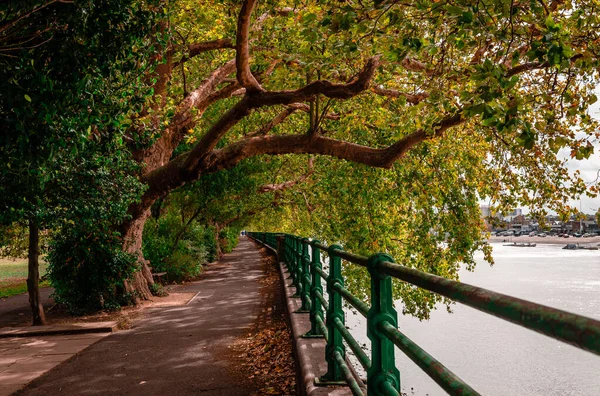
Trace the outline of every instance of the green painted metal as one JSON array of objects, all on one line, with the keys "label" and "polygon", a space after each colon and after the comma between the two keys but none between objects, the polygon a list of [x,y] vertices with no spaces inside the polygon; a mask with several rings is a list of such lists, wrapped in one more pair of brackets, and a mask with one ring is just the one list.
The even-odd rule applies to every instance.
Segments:
[{"label": "green painted metal", "polygon": [[[303,336],[308,337],[323,337],[323,333],[317,324],[317,315],[323,321],[324,316],[323,315],[322,305],[319,297],[324,300],[323,295],[322,297],[323,290],[320,273],[318,271],[321,267],[321,258],[320,249],[313,244],[311,245],[312,251],[312,259],[310,267],[310,274],[312,278],[310,292],[311,304],[310,315],[311,329]],[[310,244],[307,240],[307,246]]]},{"label": "green painted metal", "polygon": [[324,270],[320,267],[315,269],[320,276],[324,279],[327,279],[329,275],[323,271]]},{"label": "green painted metal", "polygon": [[335,361],[340,368],[340,372],[341,371],[345,381],[349,387],[351,391],[354,396],[365,396],[361,389],[359,385],[346,363],[344,355],[338,350],[333,351]]},{"label": "green painted metal", "polygon": [[287,235],[285,235],[284,244],[284,248],[285,258],[284,262],[287,273],[286,281],[292,279],[291,263],[290,246],[290,237]]},{"label": "green painted metal", "polygon": [[471,307],[551,337],[591,352],[600,355],[600,321],[534,303],[464,283],[454,281],[389,262],[385,262],[380,266],[383,272]]},{"label": "green painted metal", "polygon": [[334,290],[337,292],[360,313],[362,316],[367,317],[368,312],[370,308],[367,304],[363,302],[358,298],[353,295],[346,289],[337,283],[334,287]]},{"label": "green painted metal", "polygon": [[291,237],[292,245],[292,283],[296,289],[295,293],[292,297],[300,298],[301,286],[301,273],[300,256],[301,258],[299,238],[294,236]]},{"label": "green painted metal", "polygon": [[388,323],[397,327],[397,314],[393,306],[392,284],[390,276],[380,271],[380,264],[385,261],[393,261],[392,257],[384,253],[378,253],[368,258],[367,267],[371,276],[371,307],[367,315],[367,335],[371,342],[371,366],[367,373],[369,383],[368,396],[385,396],[384,383],[388,382],[395,390],[400,391],[400,374],[395,365],[395,350],[394,345],[381,331],[382,323]]},{"label": "green painted metal", "polygon": [[388,396],[400,396],[400,392],[397,391],[390,382],[384,382],[382,386],[382,393],[383,393]]},{"label": "green painted metal", "polygon": [[334,292],[334,286],[337,282],[343,286],[344,282],[342,275],[342,270],[341,259],[334,252],[336,249],[341,251],[341,246],[337,245],[332,245],[329,249],[329,259],[330,273],[327,279],[327,290],[329,294],[329,305],[325,321],[329,336],[327,342],[326,349],[327,373],[320,378],[321,382],[338,382],[344,380],[344,375],[342,370],[335,358],[335,353],[338,352],[345,358],[345,347],[343,343],[343,337],[335,325],[336,318],[343,323],[345,322],[345,317],[342,304],[342,299],[339,294]]},{"label": "green painted metal", "polygon": [[354,353],[356,357],[359,361],[365,370],[368,371],[371,366],[371,361],[360,345],[340,320],[336,318],[333,322],[342,335],[348,346]]},{"label": "green painted metal", "polygon": [[320,293],[322,292],[316,292],[316,296],[319,301],[320,302],[323,309],[327,310],[329,309],[329,305],[322,294]]},{"label": "green painted metal", "polygon": [[308,239],[305,238],[300,241],[301,245],[301,254],[300,258],[301,268],[300,287],[301,307],[297,312],[301,313],[304,312],[310,312],[310,297],[311,279],[311,275],[309,267],[310,263],[310,257],[308,252],[309,246]]},{"label": "green painted metal", "polygon": [[319,328],[320,332],[322,333],[325,340],[328,341],[329,337],[327,328],[322,318],[320,317],[316,317],[316,323]]},{"label": "green painted metal", "polygon": [[[406,354],[447,392],[454,395],[478,395],[476,391],[397,329],[396,314],[392,305],[391,276],[431,291],[484,312],[600,355],[600,321],[584,317],[433,275],[394,263],[390,256],[379,254],[367,258],[346,252],[338,245],[327,246],[315,240],[311,241],[304,240],[313,250],[313,262],[310,266],[311,286],[309,306],[311,310],[311,331],[315,328],[322,333],[327,341],[326,356],[328,364],[328,372],[319,383],[339,384],[348,381],[354,392],[361,388],[346,375],[352,372],[345,363],[344,338],[363,366],[369,361],[366,354],[359,352],[359,346],[344,325],[344,313],[342,309],[342,297],[367,318],[368,335],[371,341],[372,359],[368,375],[368,395],[399,395],[400,381],[393,359],[393,344]],[[368,268],[371,275],[371,308],[344,288],[341,263],[342,259]],[[285,258],[289,271],[297,280],[302,270],[298,257],[305,256],[297,244],[300,238],[286,234],[285,239]],[[328,252],[330,259],[330,275],[325,273],[315,260],[315,249]],[[268,233],[248,233],[252,237],[271,246],[276,246],[276,241]],[[321,277],[327,280],[328,304],[321,289],[314,287],[321,284]],[[313,315],[312,310],[323,306],[327,312],[325,320],[322,315]]]},{"label": "green painted metal", "polygon": [[314,240],[310,242],[312,246],[318,247],[321,251],[326,251],[328,252],[329,247],[323,244],[319,241],[318,240]]},{"label": "green painted metal", "polygon": [[368,258],[358,255],[347,252],[340,249],[340,250],[335,252],[341,259],[366,267],[368,266]]},{"label": "green painted metal", "polygon": [[424,371],[443,389],[448,393],[454,395],[480,395],[476,391],[449,370],[442,364],[430,355],[402,333],[390,323],[384,322],[381,328],[381,332],[388,338],[403,352]]}]

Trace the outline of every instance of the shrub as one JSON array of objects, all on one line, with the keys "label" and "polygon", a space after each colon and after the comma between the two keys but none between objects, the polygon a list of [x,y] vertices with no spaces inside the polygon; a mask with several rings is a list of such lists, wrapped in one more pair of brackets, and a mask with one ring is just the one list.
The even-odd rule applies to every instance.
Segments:
[{"label": "shrub", "polygon": [[205,262],[206,252],[202,246],[201,248],[195,247],[188,249],[179,249],[172,254],[167,260],[166,271],[169,280],[179,281],[196,277],[200,275],[202,271],[202,266]]},{"label": "shrub", "polygon": [[207,254],[206,258],[207,262],[213,262],[217,260],[217,247],[215,237],[215,228],[212,226],[198,226],[194,228],[194,233],[196,234],[195,238],[202,243],[205,247]]},{"label": "shrub", "polygon": [[221,247],[222,253],[229,253],[236,247],[239,240],[239,231],[236,229],[227,227],[220,231],[219,236],[219,240]]},{"label": "shrub", "polygon": [[154,272],[167,272],[167,280],[178,282],[196,277],[201,273],[202,267],[211,257],[212,248],[207,237],[209,233],[207,227],[194,225],[176,242],[177,231],[182,226],[178,218],[167,214],[158,220],[148,219],[144,230],[143,247],[144,257],[149,260]]},{"label": "shrub", "polygon": [[61,230],[50,243],[48,255],[48,276],[55,290],[54,298],[59,303],[65,304],[71,313],[79,314],[100,309],[117,309],[122,305],[131,303],[132,296],[123,293],[123,280],[129,278],[136,268],[136,256],[123,252],[119,235],[108,230],[96,230],[92,232],[88,229],[74,225],[66,229]]}]

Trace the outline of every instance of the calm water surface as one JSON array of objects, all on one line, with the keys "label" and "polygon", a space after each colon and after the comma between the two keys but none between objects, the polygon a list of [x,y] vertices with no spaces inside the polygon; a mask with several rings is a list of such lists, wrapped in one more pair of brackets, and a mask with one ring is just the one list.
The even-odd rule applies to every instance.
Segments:
[{"label": "calm water surface", "polygon": [[[409,337],[481,393],[487,395],[579,395],[600,396],[600,357],[456,303],[450,315],[443,307],[432,313],[430,321],[421,322],[411,317],[399,316],[399,328]],[[476,272],[463,271],[460,278],[464,282],[600,320],[600,251],[562,251],[562,245],[539,245],[534,248],[505,247],[500,244],[493,244],[495,264],[492,268],[479,257]],[[401,375],[402,390],[409,395],[445,395],[444,391],[397,349],[397,362]],[[362,343],[369,344],[363,319],[348,313],[347,323],[355,337]]]}]

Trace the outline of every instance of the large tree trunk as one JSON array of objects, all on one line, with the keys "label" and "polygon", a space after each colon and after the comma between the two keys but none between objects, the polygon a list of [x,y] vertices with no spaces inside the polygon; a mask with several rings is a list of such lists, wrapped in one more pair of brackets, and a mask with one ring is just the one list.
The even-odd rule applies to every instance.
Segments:
[{"label": "large tree trunk", "polygon": [[221,229],[220,225],[219,223],[215,223],[215,231],[214,235],[216,247],[216,259],[217,261],[221,260],[224,255],[221,248],[220,240],[219,236]]},{"label": "large tree trunk", "polygon": [[[142,166],[141,180],[145,182],[144,177],[169,162],[175,149],[183,140],[188,132],[202,115],[208,106],[223,97],[228,97],[239,88],[237,83],[231,84],[217,92],[218,86],[235,71],[235,60],[230,60],[207,76],[194,91],[187,95],[180,104],[170,126],[164,130],[151,147],[134,152],[133,156]],[[125,284],[125,290],[133,294],[135,299],[149,299],[152,295],[149,286],[153,284],[152,274],[142,252],[142,237],[144,225],[150,214],[150,208],[156,200],[168,194],[170,190],[180,186],[177,178],[172,175],[175,182],[170,182],[168,178],[164,180],[167,185],[173,184],[173,188],[157,188],[151,185],[145,193],[141,201],[130,206],[129,213],[133,218],[121,227],[121,231],[124,238],[124,251],[138,255],[140,268]],[[160,110],[164,105],[166,97],[166,87],[171,77],[173,64],[172,59],[173,52],[168,48],[165,52],[166,62],[158,65],[152,78],[157,79],[154,88],[154,97],[155,101],[153,123],[157,127],[162,119]],[[230,48],[232,43],[215,41],[216,48]],[[196,49],[201,52],[213,48],[209,47]],[[160,29],[167,29],[164,25]]]},{"label": "large tree trunk", "polygon": [[148,207],[124,226],[123,232],[124,240],[124,250],[137,256],[140,270],[135,272],[132,278],[125,281],[125,291],[132,294],[135,302],[139,302],[139,299],[146,300],[152,298],[152,293],[149,286],[154,284],[151,271],[148,265],[149,261],[144,259],[142,249],[142,241],[144,225],[150,214],[150,208]]},{"label": "large tree trunk", "polygon": [[29,220],[29,235],[28,258],[28,274],[27,285],[30,305],[32,310],[33,321],[32,325],[34,326],[45,325],[45,316],[42,304],[40,300],[39,283],[39,230],[35,220]]}]

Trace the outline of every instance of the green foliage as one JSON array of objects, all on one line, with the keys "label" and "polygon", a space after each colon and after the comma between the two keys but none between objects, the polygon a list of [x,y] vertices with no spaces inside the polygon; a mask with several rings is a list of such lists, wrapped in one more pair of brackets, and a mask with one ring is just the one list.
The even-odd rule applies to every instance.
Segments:
[{"label": "green foliage", "polygon": [[[114,0],[102,2],[79,0],[71,2],[53,2],[35,12],[31,12],[39,2],[13,2],[2,9],[4,28],[0,34],[0,47],[5,56],[0,57],[0,119],[5,133],[0,136],[0,145],[8,151],[13,149],[30,154],[19,159],[39,163],[53,156],[55,149],[68,145],[77,150],[77,145],[93,136],[97,138],[124,133],[120,128],[129,112],[142,103],[144,86],[139,78],[150,65],[147,61],[147,35],[152,28],[155,14],[146,3],[135,0]],[[17,163],[5,162],[8,167],[17,168]],[[14,45],[22,41],[27,45]]]},{"label": "green foliage", "polygon": [[239,240],[239,230],[232,228],[224,228],[219,234],[219,241],[223,253],[229,253],[236,247]]},{"label": "green foliage", "polygon": [[207,262],[213,262],[217,260],[218,252],[217,241],[215,238],[215,228],[212,226],[204,226],[205,232],[202,233],[202,240],[201,238],[202,244],[206,247],[207,253]]},{"label": "green foliage", "polygon": [[205,262],[207,254],[203,246],[194,246],[183,241],[184,247],[178,249],[166,259],[165,268],[169,280],[176,281],[177,282],[194,278],[198,276],[202,273],[202,266]]},{"label": "green foliage", "polygon": [[[6,225],[0,225],[0,258],[4,257],[17,258],[27,258],[28,252],[28,231],[27,227],[23,226],[16,222]],[[43,241],[39,243],[43,246]],[[43,234],[40,239],[43,239]]]},{"label": "green foliage", "polygon": [[[283,110],[283,106],[254,108],[218,142],[217,149],[198,160],[214,163],[213,172],[169,195],[158,221],[151,220],[145,229],[144,251],[157,271],[172,269],[174,279],[195,273],[203,248],[209,260],[234,246],[236,230],[251,223],[256,229],[292,232],[312,236],[362,254],[386,250],[401,263],[449,278],[457,278],[459,266],[474,267],[473,253],[481,248],[491,262],[489,249],[482,242],[478,201],[487,199],[498,213],[519,205],[541,212],[551,209],[564,215],[573,210],[565,204],[587,188],[577,173],[571,176],[558,154],[569,150],[573,159],[589,158],[599,137],[598,122],[587,113],[598,81],[599,14],[595,2],[482,2],[421,0],[416,2],[259,1],[253,14],[251,68],[266,90],[293,90],[319,78],[342,85],[355,78],[369,57],[382,55],[371,85],[397,92],[387,97],[368,91],[349,100],[311,98],[311,111],[319,110],[321,134],[347,144],[349,152],[359,147],[399,149],[393,143],[425,140],[398,158],[392,169],[380,170],[322,157],[317,160],[313,176],[283,190],[261,190],[261,186],[293,181],[306,172],[306,156],[266,156],[249,158],[231,169],[219,162],[236,142],[246,151],[241,141],[265,126]],[[34,218],[50,224],[58,218],[61,232],[71,232],[64,221],[81,222],[93,228],[91,205],[107,208],[99,199],[115,186],[94,195],[94,179],[77,170],[77,163],[88,158],[105,158],[107,172],[123,182],[144,170],[131,166],[129,151],[139,149],[159,137],[162,128],[186,120],[183,143],[173,151],[175,156],[188,152],[239,98],[220,100],[203,110],[199,105],[183,117],[175,116],[185,94],[205,80],[214,69],[235,56],[231,48],[200,53],[170,72],[167,85],[150,110],[142,108],[154,73],[149,59],[162,59],[168,43],[173,63],[189,54],[189,44],[224,38],[234,39],[240,1],[199,2],[176,0],[154,10],[144,1],[116,0],[105,2],[82,1],[57,3],[18,24],[27,35],[45,27],[32,46],[0,60],[0,121],[7,132],[0,140],[0,222],[7,224]],[[399,283],[395,293],[404,300],[404,311],[424,318],[440,298]],[[298,110],[282,123],[267,132],[266,139],[307,133],[308,117]],[[100,215],[118,224],[124,217],[121,208],[134,201],[139,187],[127,182],[118,195],[106,200],[118,208],[116,217],[108,209]],[[364,273],[353,273],[348,287],[361,291]],[[27,9],[13,5],[4,8],[8,22]],[[0,33],[0,47],[17,43],[9,33]],[[298,153],[319,151],[319,141],[310,147],[297,147]],[[460,120],[460,127],[439,128],[447,120]]]},{"label": "green foliage", "polygon": [[210,247],[205,243],[214,238],[210,229],[200,226],[191,227],[183,236],[177,239],[177,231],[181,226],[177,216],[162,216],[158,221],[149,218],[144,228],[143,249],[144,257],[149,260],[154,272],[166,272],[168,280],[177,282],[194,278],[201,274],[203,265],[210,259]]},{"label": "green foliage", "polygon": [[168,295],[167,291],[164,288],[162,284],[156,283],[154,283],[149,286],[152,295],[162,297],[164,297]]},{"label": "green foliage", "polygon": [[124,220],[127,207],[141,194],[141,186],[133,175],[136,171],[128,148],[144,145],[144,137],[127,135],[131,112],[139,111],[149,92],[146,82],[141,77],[151,69],[148,35],[154,26],[156,13],[152,7],[153,1],[121,0],[102,1],[79,0],[70,2],[10,2],[0,7],[3,23],[0,35],[0,162],[0,224],[31,221],[42,229],[54,229],[58,232],[51,244],[48,258],[58,301],[65,302],[74,313],[102,307],[117,307],[122,301],[122,282],[133,270],[133,258],[121,251],[122,245],[115,227]]},{"label": "green foliage", "polygon": [[49,191],[57,191],[57,197],[71,197],[67,200],[60,200],[45,211],[55,218],[54,224],[59,226],[49,244],[47,259],[49,263],[49,278],[55,289],[56,300],[64,304],[74,313],[78,314],[97,309],[115,309],[131,300],[131,296],[124,293],[123,282],[137,269],[136,256],[123,252],[121,235],[115,230],[115,225],[120,223],[126,218],[129,203],[139,198],[142,188],[136,178],[129,175],[128,161],[115,167],[115,160],[97,156],[81,159],[76,163],[66,162],[62,165],[66,171],[63,175],[49,183],[52,187]]},{"label": "green foliage", "polygon": [[65,304],[72,313],[79,314],[100,309],[115,309],[124,304],[128,304],[133,296],[129,296],[123,292],[123,281],[135,271],[137,259],[134,255],[123,252],[119,235],[106,228],[98,227],[91,229],[86,224],[75,224],[59,233],[51,242],[48,255],[49,267],[49,277],[55,290],[55,298],[57,302]]}]

